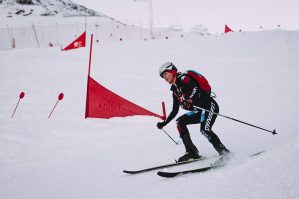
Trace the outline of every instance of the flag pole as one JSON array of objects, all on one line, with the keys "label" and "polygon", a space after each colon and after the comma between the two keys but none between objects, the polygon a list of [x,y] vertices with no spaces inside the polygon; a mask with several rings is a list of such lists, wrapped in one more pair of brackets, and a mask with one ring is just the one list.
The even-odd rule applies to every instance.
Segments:
[{"label": "flag pole", "polygon": [[89,77],[90,75],[91,61],[92,53],[93,38],[93,34],[91,34],[91,38],[90,49],[89,62],[88,75]]},{"label": "flag pole", "polygon": [[162,103],[163,117],[160,119],[166,120],[166,113],[165,102],[162,102]]},{"label": "flag pole", "polygon": [[86,100],[85,115],[85,119],[87,118],[88,114],[88,109],[89,103],[88,105],[89,100],[88,98],[89,94],[88,92],[89,86],[89,82],[90,74],[91,64],[92,50],[93,38],[93,34],[91,34],[90,50],[89,60],[88,71],[87,86],[86,96]]}]

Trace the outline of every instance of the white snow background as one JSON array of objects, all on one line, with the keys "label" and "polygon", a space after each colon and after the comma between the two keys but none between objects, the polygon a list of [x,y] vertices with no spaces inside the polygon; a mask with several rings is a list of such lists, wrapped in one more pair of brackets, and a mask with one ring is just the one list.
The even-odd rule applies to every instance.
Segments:
[{"label": "white snow background", "polygon": [[[165,61],[171,61],[182,71],[193,69],[206,76],[216,94],[221,113],[271,130],[276,129],[278,134],[274,135],[218,116],[213,128],[223,142],[234,154],[237,163],[203,173],[183,175],[169,180],[156,176],[156,171],[131,176],[123,173],[122,170],[140,169],[151,166],[172,162],[184,153],[184,146],[175,144],[161,131],[155,126],[159,119],[145,116],[138,116],[108,119],[84,119],[89,47],[63,52],[59,48],[25,49],[18,49],[0,52],[0,199],[104,199],[203,198],[227,199],[254,198],[283,198],[294,199],[299,197],[299,127],[298,123],[299,73],[299,31],[272,30],[261,32],[237,32],[219,36],[190,37],[162,40],[94,44],[91,73],[94,79],[116,93],[151,111],[162,114],[161,102],[166,101],[167,114],[171,111],[172,101],[169,85],[158,76],[158,69]],[[209,157],[217,155],[211,144],[200,132],[200,125],[193,125],[188,127],[193,140],[202,155]],[[209,160],[166,170],[173,171],[209,165]],[[176,140],[180,140],[174,121],[164,128]],[[23,90],[26,94],[13,119],[11,116],[19,95]],[[66,96],[58,105],[51,118],[47,118],[61,91]],[[253,158],[245,158],[251,154],[263,150],[267,152]],[[185,112],[180,110],[179,116]],[[89,46],[89,32],[87,38]]]}]

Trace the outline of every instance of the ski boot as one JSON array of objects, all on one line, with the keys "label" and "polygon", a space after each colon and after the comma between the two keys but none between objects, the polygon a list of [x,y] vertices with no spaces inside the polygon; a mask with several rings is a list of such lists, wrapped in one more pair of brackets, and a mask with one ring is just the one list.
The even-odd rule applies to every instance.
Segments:
[{"label": "ski boot", "polygon": [[202,157],[203,156],[199,155],[198,151],[194,152],[187,152],[182,156],[179,158],[177,162],[182,162],[194,159],[201,159]]},{"label": "ski boot", "polygon": [[198,159],[202,158],[201,154],[200,156],[196,147],[193,143],[189,134],[189,133],[186,134],[182,135],[182,139],[185,147],[186,149],[186,153],[182,156],[179,158],[177,162],[181,162],[190,160],[191,159]]}]

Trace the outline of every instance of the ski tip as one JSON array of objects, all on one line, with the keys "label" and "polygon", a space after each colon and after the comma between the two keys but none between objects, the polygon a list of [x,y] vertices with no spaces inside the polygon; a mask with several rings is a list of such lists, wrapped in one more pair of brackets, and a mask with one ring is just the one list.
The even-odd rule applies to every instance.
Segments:
[{"label": "ski tip", "polygon": [[171,178],[176,176],[180,174],[181,173],[172,173],[159,171],[158,173],[157,171],[157,175],[163,177],[167,178]]},{"label": "ski tip", "polygon": [[136,174],[138,172],[133,171],[123,170],[123,173],[130,174]]},{"label": "ski tip", "polygon": [[273,135],[277,134],[276,131],[276,130],[275,128],[272,132]]},{"label": "ski tip", "polygon": [[267,151],[260,151],[256,153],[250,155],[249,157],[252,157],[257,156]]}]

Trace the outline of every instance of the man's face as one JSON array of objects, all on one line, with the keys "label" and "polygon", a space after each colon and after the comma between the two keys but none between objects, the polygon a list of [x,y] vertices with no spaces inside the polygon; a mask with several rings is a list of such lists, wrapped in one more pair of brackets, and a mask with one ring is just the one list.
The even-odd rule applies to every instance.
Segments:
[{"label": "man's face", "polygon": [[169,82],[167,83],[172,84],[174,79],[174,75],[168,71],[166,71],[162,74],[162,78],[164,78],[166,82]]}]

